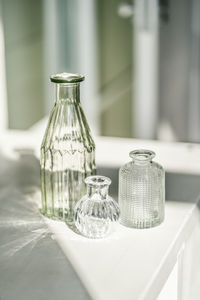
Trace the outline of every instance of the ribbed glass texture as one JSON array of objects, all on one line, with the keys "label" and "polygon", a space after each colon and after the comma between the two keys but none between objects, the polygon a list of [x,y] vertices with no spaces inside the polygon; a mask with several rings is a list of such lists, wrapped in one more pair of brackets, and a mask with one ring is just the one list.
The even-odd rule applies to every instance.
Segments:
[{"label": "ribbed glass texture", "polygon": [[147,150],[135,150],[130,153],[131,161],[120,168],[119,175],[119,205],[121,214],[120,217],[120,223],[128,227],[141,228],[149,228],[160,224],[164,219],[165,188],[165,173],[163,168],[157,163],[152,161],[155,155],[154,152]]},{"label": "ribbed glass texture", "polygon": [[102,176],[91,176],[85,179],[88,186],[86,195],[82,197],[75,207],[75,224],[80,233],[85,236],[89,238],[102,238],[108,234],[111,230],[112,226],[112,222],[119,220],[119,209],[118,205],[108,194],[108,188],[111,182],[109,178]]},{"label": "ribbed glass texture", "polygon": [[41,179],[42,201],[42,213],[48,217],[72,222],[74,217],[74,207],[77,201],[85,194],[86,190],[84,179],[88,176],[96,173],[95,158],[95,145],[93,140],[84,114],[79,99],[79,83],[56,83],[56,101],[51,114],[41,147]]}]

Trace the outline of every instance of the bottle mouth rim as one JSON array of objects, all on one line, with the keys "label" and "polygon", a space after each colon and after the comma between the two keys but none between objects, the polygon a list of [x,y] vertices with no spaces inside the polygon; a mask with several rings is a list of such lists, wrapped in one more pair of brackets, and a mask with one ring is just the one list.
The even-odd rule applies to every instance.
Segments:
[{"label": "bottle mouth rim", "polygon": [[149,150],[145,149],[136,149],[138,150],[134,150],[129,153],[129,156],[134,160],[136,160],[140,162],[144,162],[152,160],[155,156],[156,155],[154,151]]},{"label": "bottle mouth rim", "polygon": [[110,185],[111,183],[111,179],[107,177],[99,175],[92,175],[94,176],[90,176],[85,179],[85,183],[88,185],[93,186],[103,186]]},{"label": "bottle mouth rim", "polygon": [[50,76],[50,78],[51,82],[60,83],[77,83],[83,81],[84,81],[85,77],[83,75],[75,73],[76,74],[70,73],[62,72],[64,73],[55,74]]}]

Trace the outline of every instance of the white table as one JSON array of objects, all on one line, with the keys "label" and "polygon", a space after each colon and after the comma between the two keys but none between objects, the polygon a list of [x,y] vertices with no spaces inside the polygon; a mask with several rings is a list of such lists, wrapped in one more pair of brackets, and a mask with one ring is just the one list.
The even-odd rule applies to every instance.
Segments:
[{"label": "white table", "polygon": [[[162,225],[152,229],[142,230],[129,229],[117,224],[114,232],[104,240],[90,240],[74,233],[63,223],[41,218],[35,209],[28,210],[28,204],[40,201],[39,194],[31,192],[30,185],[19,182],[18,171],[27,178],[32,177],[38,187],[39,174],[36,166],[30,163],[30,157],[34,160],[33,156],[26,157],[30,150],[18,150],[22,149],[34,149],[37,156],[43,130],[33,130],[28,133],[16,132],[10,132],[1,137],[0,141],[2,152],[8,159],[1,158],[9,175],[14,171],[16,176],[4,180],[5,198],[9,201],[6,207],[7,219],[0,222],[0,234],[2,235],[5,225],[12,226],[7,232],[8,244],[1,243],[0,251],[11,248],[11,254],[13,267],[16,275],[20,268],[16,254],[21,253],[20,259],[26,261],[23,271],[18,280],[15,279],[15,293],[11,294],[12,283],[6,285],[5,271],[8,281],[12,271],[11,265],[3,264],[4,271],[3,280],[4,285],[0,283],[0,299],[11,300],[17,295],[16,299],[87,299],[91,298],[96,300],[138,300],[164,298],[163,286],[167,284],[168,277],[175,267],[175,271],[174,295],[167,299],[174,300],[177,293],[180,300],[194,300],[199,299],[200,291],[200,257],[198,253],[200,246],[200,222],[197,193],[192,194],[194,198],[175,201],[166,201],[166,220]],[[154,141],[143,141],[108,138],[96,138],[97,152],[97,163],[102,166],[117,168],[128,160],[128,151],[137,148],[148,148],[156,151],[158,160],[169,172],[200,175],[200,145],[176,144],[167,144]],[[28,215],[24,220],[25,230],[20,229],[20,213],[24,210]],[[27,243],[34,252],[33,258],[30,250],[28,255],[24,250]],[[32,241],[26,239],[26,228],[30,229]],[[36,257],[40,261],[37,269],[29,260],[37,261]],[[46,245],[41,245],[43,235]],[[35,246],[35,240],[40,243],[40,247]],[[18,209],[17,213],[8,207]],[[21,164],[25,169],[17,169]],[[13,233],[15,237],[12,245],[12,237]],[[9,189],[12,191],[10,200]],[[18,205],[14,206],[16,198]],[[45,258],[45,248],[48,254]],[[36,283],[30,283],[37,278]],[[34,295],[33,290],[39,291]],[[27,262],[28,272],[25,267]],[[14,153],[12,149],[18,149]],[[16,244],[16,240],[22,242]],[[51,273],[52,278],[48,279]],[[13,185],[18,187],[13,189]]]}]

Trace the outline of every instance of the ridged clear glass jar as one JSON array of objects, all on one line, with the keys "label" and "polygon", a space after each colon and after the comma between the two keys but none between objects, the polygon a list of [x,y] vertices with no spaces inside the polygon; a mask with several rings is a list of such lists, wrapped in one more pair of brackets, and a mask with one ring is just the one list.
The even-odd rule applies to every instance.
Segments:
[{"label": "ridged clear glass jar", "polygon": [[88,176],[96,173],[95,156],[95,145],[91,135],[89,127],[80,103],[80,82],[84,80],[84,76],[76,74],[63,73],[51,76],[50,80],[56,84],[56,95],[55,104],[51,113],[46,131],[41,146],[41,179],[42,201],[42,213],[48,217],[52,218],[65,220],[67,222],[72,222],[74,217],[74,207],[77,201],[85,194],[86,190],[84,179]]},{"label": "ridged clear glass jar", "polygon": [[129,153],[132,161],[121,167],[119,173],[119,205],[121,214],[120,215],[120,223],[128,227],[141,228],[148,228],[156,226],[163,222],[164,218],[165,190],[165,173],[163,167],[157,163],[152,161],[156,154],[152,151],[146,150],[136,150]]},{"label": "ridged clear glass jar", "polygon": [[111,184],[111,180],[109,178],[102,176],[91,176],[85,179],[87,186],[87,194],[80,199],[77,203],[75,207],[75,224],[80,233],[85,236],[89,238],[102,238],[106,236],[110,231],[112,226],[112,222],[119,220],[119,209],[118,205],[108,194],[109,185]]}]

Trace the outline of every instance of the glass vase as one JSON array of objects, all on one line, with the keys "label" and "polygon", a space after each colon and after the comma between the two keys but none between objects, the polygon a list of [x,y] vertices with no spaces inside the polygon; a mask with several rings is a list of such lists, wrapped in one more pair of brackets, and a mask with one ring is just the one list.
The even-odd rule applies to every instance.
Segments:
[{"label": "glass vase", "polygon": [[110,231],[112,227],[112,222],[117,221],[119,217],[119,209],[118,205],[108,194],[108,189],[111,182],[109,178],[102,176],[89,176],[85,181],[87,185],[87,194],[81,198],[79,202],[75,205],[75,224],[80,233],[85,236],[89,238],[102,238],[106,236]]},{"label": "glass vase", "polygon": [[119,173],[119,205],[121,213],[120,218],[120,223],[128,227],[141,228],[148,228],[156,226],[163,222],[164,218],[165,190],[165,172],[161,165],[151,160],[155,157],[154,151],[145,150],[136,150],[129,153],[132,161],[121,167]]},{"label": "glass vase", "polygon": [[77,201],[85,194],[86,188],[84,179],[88,176],[96,173],[95,156],[95,145],[91,135],[90,130],[80,103],[80,82],[84,80],[84,76],[76,74],[63,73],[51,76],[50,80],[56,84],[56,90],[55,103],[49,119],[48,123],[41,147],[41,179],[42,201],[42,213],[48,217],[52,218],[65,220],[67,222],[72,222],[74,217],[74,207]]}]

